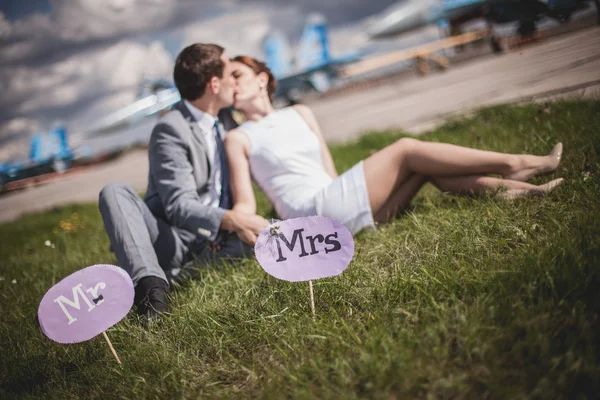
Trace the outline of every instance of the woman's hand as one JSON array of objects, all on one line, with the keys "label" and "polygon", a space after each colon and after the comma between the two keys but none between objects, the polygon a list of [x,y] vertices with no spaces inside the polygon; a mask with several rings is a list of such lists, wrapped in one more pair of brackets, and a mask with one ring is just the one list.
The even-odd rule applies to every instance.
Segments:
[{"label": "woman's hand", "polygon": [[256,241],[258,236],[264,229],[268,227],[269,223],[264,217],[254,214],[249,214],[234,210],[228,210],[224,216],[221,225],[223,229],[234,231],[243,242],[253,246]]}]

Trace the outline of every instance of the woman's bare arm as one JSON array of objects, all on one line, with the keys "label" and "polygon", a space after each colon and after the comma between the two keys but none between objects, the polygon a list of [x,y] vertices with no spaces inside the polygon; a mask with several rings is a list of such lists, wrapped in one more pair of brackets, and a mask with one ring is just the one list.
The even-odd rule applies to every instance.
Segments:
[{"label": "woman's bare arm", "polygon": [[224,143],[228,161],[230,180],[230,186],[233,198],[233,210],[251,214],[256,214],[256,201],[252,185],[248,158],[250,145],[248,138],[244,133],[238,130],[231,130],[225,137]]},{"label": "woman's bare arm", "polygon": [[332,178],[336,178],[338,175],[331,154],[327,145],[323,137],[318,123],[311,109],[305,105],[299,104],[293,106],[296,111],[303,117],[308,125],[315,134],[320,142],[321,148],[321,157],[323,161],[324,167],[326,171]]}]

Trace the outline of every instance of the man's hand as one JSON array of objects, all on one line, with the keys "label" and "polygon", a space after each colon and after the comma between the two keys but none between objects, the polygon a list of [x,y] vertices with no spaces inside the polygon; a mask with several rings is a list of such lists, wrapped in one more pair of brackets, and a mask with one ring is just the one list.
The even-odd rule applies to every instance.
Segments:
[{"label": "man's hand", "polygon": [[221,228],[227,230],[235,232],[242,241],[250,245],[254,245],[260,232],[266,228],[269,224],[267,220],[261,216],[253,214],[248,214],[238,211],[232,210],[228,210],[224,216],[221,224]]}]

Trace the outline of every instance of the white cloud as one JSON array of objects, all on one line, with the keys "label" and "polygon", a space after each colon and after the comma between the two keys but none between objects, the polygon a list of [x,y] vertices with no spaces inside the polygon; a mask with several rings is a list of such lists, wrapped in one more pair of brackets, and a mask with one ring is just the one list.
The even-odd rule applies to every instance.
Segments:
[{"label": "white cloud", "polygon": [[298,17],[298,10],[294,7],[286,7],[276,10],[263,7],[239,7],[233,11],[215,18],[189,25],[184,32],[181,48],[197,42],[216,43],[224,47],[227,55],[231,57],[241,54],[259,58],[263,57],[262,41],[266,34],[277,25],[286,25],[286,20],[291,20],[290,24],[294,24],[293,19]]},{"label": "white cloud", "polygon": [[175,14],[177,9],[177,2],[170,0],[151,0],[147,1],[125,0],[106,0],[102,1],[92,0],[80,0],[76,1],[55,1],[55,26],[59,26],[63,37],[75,40],[83,40],[89,38],[100,38],[147,30],[165,26]]},{"label": "white cloud", "polygon": [[8,136],[16,138],[7,143],[3,143],[0,147],[0,161],[17,160],[27,157],[27,152],[29,148],[29,139],[33,133],[39,131],[41,127],[38,121],[26,118],[15,118],[0,125],[0,139],[4,136]]},{"label": "white cloud", "polygon": [[[238,7],[226,14],[212,19],[188,25],[183,31],[183,39],[181,48],[196,42],[217,43],[225,47],[227,55],[232,57],[241,54],[263,59],[265,56],[262,45],[262,41],[267,33],[274,32],[285,35],[290,45],[290,51],[297,51],[303,25],[309,14],[298,6],[290,6],[280,7],[252,6]],[[348,52],[357,50],[360,46],[366,45],[367,41],[363,24],[358,23],[338,28],[329,28],[329,40],[331,53],[335,56]]]},{"label": "white cloud", "polygon": [[200,18],[207,7],[208,1],[182,2],[171,0],[57,0],[53,2],[53,11],[49,14],[32,14],[11,23],[0,15],[0,62],[16,65],[40,65],[76,52],[85,51],[94,46],[102,47],[123,39],[131,38],[139,34],[155,32],[183,24],[187,24],[190,20]]},{"label": "white cloud", "polygon": [[[0,14],[0,61],[15,63],[21,62],[38,63],[58,52],[67,50],[74,47],[78,48],[133,36],[141,33],[156,32],[177,29],[192,23],[209,20],[214,16],[224,12],[230,15],[238,15],[237,19],[256,23],[258,14],[269,14],[269,24],[291,33],[298,29],[305,16],[314,11],[326,13],[332,25],[337,26],[346,21],[355,21],[383,8],[396,0],[374,0],[366,4],[351,0],[339,0],[333,1],[311,0],[300,2],[289,0],[229,0],[216,2],[207,0],[183,1],[171,0],[51,0],[53,5],[51,14],[33,14],[11,23]],[[261,33],[259,24],[253,28],[234,24],[233,29],[240,27],[252,37]],[[226,18],[227,26],[212,25],[220,34],[230,26],[231,19]],[[242,14],[251,14],[244,18]],[[226,36],[231,32],[225,32]]]},{"label": "white cloud", "polygon": [[25,125],[20,121],[34,121],[39,126],[46,126],[57,121],[65,122],[75,130],[83,128],[86,123],[120,107],[127,105],[135,99],[138,86],[144,76],[151,77],[169,77],[172,73],[172,58],[159,41],[146,45],[128,40],[124,40],[106,48],[74,54],[68,58],[49,65],[37,67],[9,67],[0,71],[0,87],[3,93],[0,106],[16,118],[0,126],[0,137],[15,134],[15,127],[32,128],[33,124]]},{"label": "white cloud", "polygon": [[14,37],[27,38],[62,40],[72,42],[82,42],[92,39],[113,37],[131,33],[160,28],[168,24],[177,12],[177,2],[173,0],[154,1],[118,0],[106,0],[102,1],[92,0],[61,0],[53,2],[53,11],[49,14],[32,14],[13,23],[11,33]]},{"label": "white cloud", "polygon": [[2,12],[0,12],[0,39],[6,38],[9,37],[12,29],[12,26],[8,20],[7,20]]},{"label": "white cloud", "polygon": [[100,117],[109,112],[129,104],[135,100],[138,88],[144,77],[168,77],[172,76],[173,62],[172,57],[164,48],[161,42],[154,42],[147,46],[129,40],[120,42],[104,50],[100,50],[88,60],[81,60],[93,73],[80,79],[81,84],[78,88],[82,97],[86,93],[90,94],[97,93],[106,95],[100,96],[75,120],[79,122]]},{"label": "white cloud", "polygon": [[0,125],[0,131],[2,131],[4,136],[8,136],[19,135],[34,132],[40,129],[40,125],[38,121],[26,118],[15,118]]},{"label": "white cloud", "polygon": [[[142,45],[136,37],[142,32],[157,38],[160,32],[170,32],[170,37],[183,37],[179,49],[194,42],[214,42],[224,46],[229,56],[244,54],[263,59],[262,38],[272,29],[281,30],[290,40],[292,47],[296,47],[306,15],[320,2],[303,3],[286,0],[255,1],[242,4],[241,0],[228,0],[224,2],[161,0],[54,0],[52,14],[34,14],[13,22],[8,21],[0,12],[0,91],[0,110],[0,138],[47,128],[57,122],[65,122],[72,133],[85,128],[85,124],[134,101],[142,75],[172,78],[173,57],[160,41]],[[332,54],[344,52],[354,46],[360,33],[358,25],[343,29],[330,29]],[[335,18],[357,12],[341,7]],[[352,1],[338,0],[347,5]],[[322,3],[321,8],[333,7]]]}]

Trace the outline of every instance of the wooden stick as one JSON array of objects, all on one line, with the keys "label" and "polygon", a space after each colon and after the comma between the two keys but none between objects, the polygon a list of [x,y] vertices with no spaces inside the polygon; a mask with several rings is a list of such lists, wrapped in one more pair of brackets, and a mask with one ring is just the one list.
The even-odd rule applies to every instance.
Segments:
[{"label": "wooden stick", "polygon": [[119,365],[123,365],[122,364],[111,342],[106,333],[107,332],[102,332],[102,333],[108,344],[116,360]]},{"label": "wooden stick", "polygon": [[309,280],[309,287],[310,293],[311,307],[313,319],[315,319],[315,309],[314,298],[313,289],[312,280]]}]

